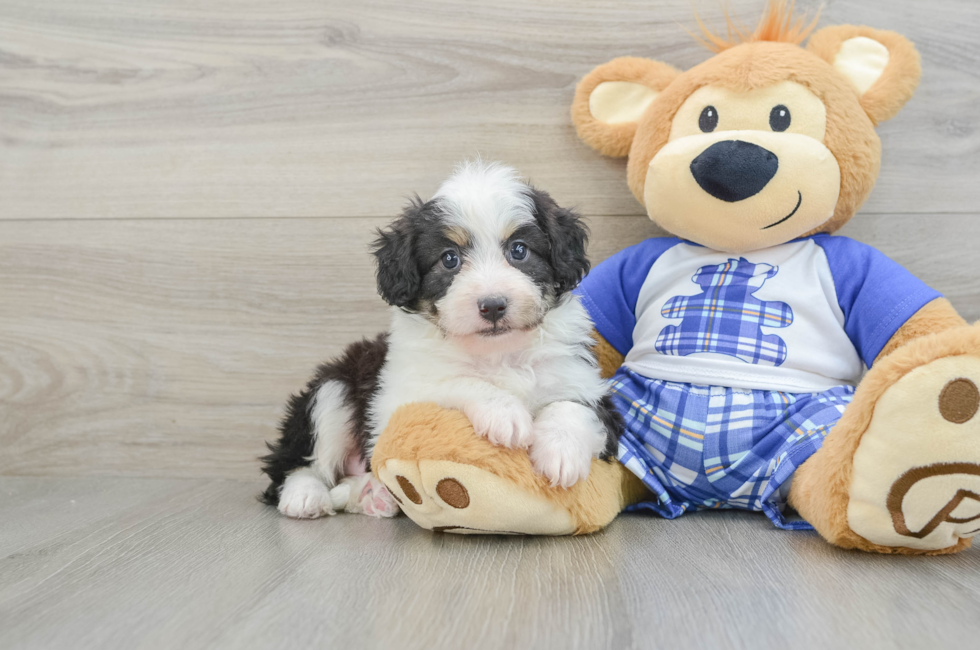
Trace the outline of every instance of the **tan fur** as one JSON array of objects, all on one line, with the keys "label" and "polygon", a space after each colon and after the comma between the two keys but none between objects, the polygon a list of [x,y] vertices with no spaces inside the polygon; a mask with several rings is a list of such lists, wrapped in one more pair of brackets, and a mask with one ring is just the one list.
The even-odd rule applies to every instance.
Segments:
[{"label": "tan fur", "polygon": [[445,236],[460,247],[465,247],[469,245],[469,234],[465,229],[458,226],[450,226],[444,230]]},{"label": "tan fur", "polygon": [[880,159],[880,141],[870,120],[859,103],[857,95],[845,78],[835,72],[827,62],[795,45],[783,43],[756,42],[738,45],[679,75],[675,81],[660,94],[648,110],[637,130],[629,157],[627,174],[630,188],[636,198],[642,203],[649,161],[668,142],[673,116],[689,95],[702,86],[712,84],[741,92],[764,87],[786,80],[794,81],[806,87],[823,100],[827,110],[827,127],[824,143],[834,155],[840,167],[841,179],[840,195],[832,218],[812,232],[834,232],[846,223],[858,210],[872,190],[879,171]]},{"label": "tan fur", "polygon": [[609,81],[626,81],[638,83],[658,92],[669,85],[679,73],[676,69],[667,64],[636,57],[620,57],[596,68],[580,81],[577,87],[571,110],[572,119],[580,138],[602,154],[613,157],[623,157],[629,153],[636,129],[636,123],[604,124],[591,115],[589,99],[592,92],[599,84]]},{"label": "tan fur", "polygon": [[[837,425],[828,435],[821,449],[806,461],[795,473],[788,501],[826,540],[843,547],[890,554],[943,554],[956,552],[970,547],[970,539],[964,539],[951,548],[925,552],[918,549],[887,547],[874,544],[852,532],[847,522],[847,510],[852,473],[853,457],[874,413],[875,404],[884,392],[910,371],[937,359],[953,355],[975,354],[980,347],[980,325],[961,327],[918,337],[878,361],[861,382],[850,405]],[[942,307],[936,306],[926,314],[936,314]],[[942,322],[948,322],[948,311]]]},{"label": "tan fur", "polygon": [[860,98],[860,104],[875,125],[894,117],[915,92],[921,76],[921,59],[913,44],[906,38],[896,33],[862,26],[842,25],[824,28],[813,34],[806,49],[828,62],[832,63],[843,42],[849,39],[861,36],[868,37],[885,45],[889,53],[889,63],[882,75]]},{"label": "tan fur", "polygon": [[[704,44],[720,54],[677,76],[667,85],[654,88],[659,92],[636,126],[632,142],[628,142],[632,125],[618,125],[614,134],[607,124],[581,122],[581,107],[588,108],[588,91],[599,83],[592,76],[599,73],[602,81],[625,79],[626,67],[616,61],[599,68],[580,85],[573,111],[579,131],[589,145],[611,155],[622,155],[628,150],[628,183],[635,197],[643,204],[649,162],[669,140],[674,117],[687,98],[702,86],[712,85],[743,93],[789,80],[804,86],[825,103],[827,124],[823,142],[838,162],[841,177],[840,194],[831,219],[807,234],[836,231],[856,213],[872,190],[880,168],[880,141],[873,127],[894,116],[914,92],[922,70],[913,44],[899,34],[855,26],[829,27],[814,33],[806,50],[797,46],[814,23],[791,20],[792,6],[773,1],[752,35],[729,20],[727,39],[705,30]],[[908,371],[940,356],[976,351],[980,336],[975,328],[969,330],[947,301],[940,299],[925,306],[892,337],[858,390],[854,400],[821,449],[796,472],[789,500],[828,540],[842,546],[886,553],[921,553],[912,549],[879,547],[851,532],[846,521],[852,459],[880,395]],[[888,62],[882,74],[864,93],[832,65],[844,41],[861,36],[873,39],[888,49]],[[657,62],[628,59],[631,79],[641,78],[640,70],[651,69]],[[604,367],[621,364],[618,354],[607,344],[599,352]],[[970,545],[966,540],[943,552],[954,552]]]},{"label": "tan fur", "polygon": [[602,378],[607,379],[613,376],[622,364],[626,358],[621,354],[598,333],[595,329],[592,335],[596,342],[594,350],[600,370]]},{"label": "tan fur", "polygon": [[[913,45],[901,35],[891,32],[847,25],[824,28],[814,34],[805,50],[794,43],[813,25],[791,20],[791,7],[772,2],[754,34],[735,33],[726,40],[719,37],[716,46],[724,51],[681,74],[665,63],[625,56],[598,67],[580,81],[572,107],[573,121],[582,140],[605,155],[617,157],[629,154],[627,181],[635,197],[643,205],[647,170],[652,157],[668,142],[673,117],[685,100],[698,88],[712,84],[739,92],[770,86],[787,79],[802,84],[823,100],[827,110],[827,129],[824,143],[839,163],[841,178],[840,194],[834,213],[828,221],[804,235],[837,231],[856,213],[873,189],[880,167],[880,141],[873,127],[896,114],[914,92],[921,74],[920,58]],[[638,123],[607,124],[595,120],[589,111],[589,94],[604,81],[634,81],[659,92]],[[831,65],[843,41],[858,36],[873,38],[889,48],[889,63],[882,75],[862,97],[846,78]]]},{"label": "tan fur", "polygon": [[959,315],[946,298],[938,298],[926,304],[903,325],[891,338],[879,354],[875,363],[902,346],[913,340],[929,334],[935,333],[966,325],[966,321]]},{"label": "tan fur", "polygon": [[604,527],[627,505],[649,497],[641,482],[616,461],[594,461],[588,479],[568,489],[550,487],[548,480],[533,471],[527,452],[496,446],[476,434],[465,415],[459,411],[442,408],[432,403],[408,404],[398,409],[377,442],[372,458],[372,468],[375,476],[388,460],[444,460],[474,466],[512,482],[524,491],[544,496],[567,509],[576,523],[576,534],[591,533]]}]

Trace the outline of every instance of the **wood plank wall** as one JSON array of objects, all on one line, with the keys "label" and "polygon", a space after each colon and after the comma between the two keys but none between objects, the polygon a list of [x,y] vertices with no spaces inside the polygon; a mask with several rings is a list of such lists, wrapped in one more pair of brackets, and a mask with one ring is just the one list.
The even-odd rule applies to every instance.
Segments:
[{"label": "wood plank wall", "polygon": [[[693,25],[690,0],[549,1],[291,0],[86,0],[0,0],[0,474],[255,477],[263,440],[271,437],[285,397],[303,384],[312,366],[350,341],[385,328],[385,308],[375,293],[367,246],[373,230],[395,214],[411,192],[429,195],[457,160],[478,154],[512,163],[562,203],[578,206],[591,219],[593,260],[658,233],[626,189],[624,161],[601,158],[576,139],[567,111],[576,81],[597,64],[625,53],[660,58],[682,68],[701,62],[707,54],[683,29]],[[924,79],[917,95],[897,118],[880,128],[885,153],[878,187],[860,215],[842,232],[880,248],[950,297],[968,319],[980,318],[980,274],[974,265],[980,251],[980,47],[976,40],[980,3],[970,1],[842,0],[826,3],[822,24],[859,23],[900,31],[914,40],[923,55]],[[754,23],[763,1],[734,0],[730,10]],[[695,2],[709,24],[723,15],[717,2]]]}]

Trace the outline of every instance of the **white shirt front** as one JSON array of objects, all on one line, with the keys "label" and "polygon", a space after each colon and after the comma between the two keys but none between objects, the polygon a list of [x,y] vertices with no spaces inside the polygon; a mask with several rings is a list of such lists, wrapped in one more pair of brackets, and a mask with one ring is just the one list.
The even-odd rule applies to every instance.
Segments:
[{"label": "white shirt front", "polygon": [[[626,357],[625,366],[645,376],[676,382],[798,392],[815,392],[843,384],[855,385],[863,373],[863,363],[844,330],[844,316],[839,306],[834,281],[823,249],[809,238],[737,256],[686,243],[673,246],[656,260],[640,290],[635,311],[634,345]],[[739,335],[722,340],[725,330],[737,329]],[[679,302],[688,303],[672,310],[668,307]]]}]

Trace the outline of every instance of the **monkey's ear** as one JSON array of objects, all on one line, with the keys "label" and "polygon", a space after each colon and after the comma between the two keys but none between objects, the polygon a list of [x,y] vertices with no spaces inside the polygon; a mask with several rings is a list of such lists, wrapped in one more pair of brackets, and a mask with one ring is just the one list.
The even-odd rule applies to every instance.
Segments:
[{"label": "monkey's ear", "polygon": [[807,49],[827,61],[842,75],[846,78],[858,94],[860,103],[872,121],[876,125],[895,116],[912,96],[921,78],[921,64],[920,57],[913,44],[903,36],[894,32],[850,25],[839,25],[821,29],[812,35],[807,45]]},{"label": "monkey's ear", "polygon": [[621,57],[595,68],[578,83],[571,111],[573,120],[580,138],[590,146],[607,156],[620,157],[628,155],[640,118],[659,93],[670,84],[679,73],[676,69],[662,62],[637,57]]}]

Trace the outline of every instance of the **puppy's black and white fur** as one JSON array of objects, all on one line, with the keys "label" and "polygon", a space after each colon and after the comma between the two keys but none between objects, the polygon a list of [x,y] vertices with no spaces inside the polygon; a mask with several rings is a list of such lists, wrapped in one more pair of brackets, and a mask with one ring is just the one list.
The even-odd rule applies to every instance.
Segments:
[{"label": "puppy's black and white fur", "polygon": [[279,438],[263,461],[272,482],[262,497],[286,515],[310,519],[342,510],[379,515],[395,515],[398,506],[367,471],[374,444],[398,406],[413,402],[435,402],[444,407],[460,409],[468,416],[477,434],[498,445],[528,449],[534,468],[557,486],[567,487],[587,477],[593,458],[609,459],[616,449],[621,421],[609,400],[593,354],[592,323],[577,297],[570,293],[590,268],[585,252],[587,233],[575,212],[559,207],[548,194],[527,185],[511,167],[477,162],[462,165],[427,203],[416,199],[391,226],[380,232],[375,245],[379,294],[393,307],[390,333],[350,346],[341,358],[320,367],[304,392],[291,399]]}]

